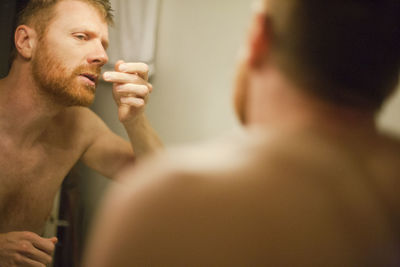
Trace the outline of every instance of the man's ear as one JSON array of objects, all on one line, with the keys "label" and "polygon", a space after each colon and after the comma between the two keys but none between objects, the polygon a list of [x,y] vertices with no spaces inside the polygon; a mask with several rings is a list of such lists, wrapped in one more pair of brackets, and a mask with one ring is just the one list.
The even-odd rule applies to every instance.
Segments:
[{"label": "man's ear", "polygon": [[15,46],[18,52],[23,58],[28,59],[28,60],[32,58],[33,52],[37,42],[37,35],[35,30],[25,25],[21,25],[16,28],[14,39],[15,37]]},{"label": "man's ear", "polygon": [[251,31],[250,30],[248,53],[248,62],[249,66],[256,68],[260,67],[268,57],[270,53],[271,28],[270,21],[265,13],[259,13],[255,15]]}]

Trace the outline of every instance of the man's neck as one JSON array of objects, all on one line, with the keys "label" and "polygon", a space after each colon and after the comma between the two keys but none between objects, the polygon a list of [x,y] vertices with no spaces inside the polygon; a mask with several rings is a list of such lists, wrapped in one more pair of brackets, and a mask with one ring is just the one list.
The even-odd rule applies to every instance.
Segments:
[{"label": "man's neck", "polygon": [[0,136],[5,140],[7,140],[17,146],[24,147],[29,147],[35,144],[46,130],[56,115],[62,111],[63,107],[57,105],[51,102],[49,98],[40,93],[35,83],[30,70],[30,66],[24,62],[20,64],[14,64],[8,76],[0,81]]},{"label": "man's neck", "polygon": [[296,86],[280,72],[274,69],[268,69],[260,73],[256,74],[249,97],[249,101],[247,107],[247,112],[248,125],[251,127],[264,127],[273,128],[280,131],[295,131],[305,129],[313,129],[337,135],[359,134],[359,132],[375,134],[376,130],[374,116],[374,112],[369,112],[349,107],[345,107],[326,102],[308,94],[304,90]]}]

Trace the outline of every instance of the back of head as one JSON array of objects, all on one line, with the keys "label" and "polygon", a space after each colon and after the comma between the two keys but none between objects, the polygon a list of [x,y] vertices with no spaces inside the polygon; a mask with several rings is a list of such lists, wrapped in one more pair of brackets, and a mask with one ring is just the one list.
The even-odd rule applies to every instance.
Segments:
[{"label": "back of head", "polygon": [[271,27],[272,58],[280,68],[284,72],[297,84],[311,94],[336,104],[372,110],[378,109],[395,88],[399,78],[400,54],[400,0],[332,0],[328,1],[314,0],[266,0],[269,12],[268,16]]}]

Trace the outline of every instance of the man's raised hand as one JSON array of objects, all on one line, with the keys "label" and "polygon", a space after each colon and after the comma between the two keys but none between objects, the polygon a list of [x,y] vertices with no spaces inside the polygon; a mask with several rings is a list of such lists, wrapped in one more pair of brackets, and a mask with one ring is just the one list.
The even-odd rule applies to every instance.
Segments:
[{"label": "man's raised hand", "polygon": [[113,93],[114,99],[118,105],[119,119],[122,123],[126,123],[131,122],[143,114],[146,102],[147,104],[148,97],[152,90],[152,85],[148,81],[148,73],[149,69],[147,65],[143,63],[126,63],[122,61],[118,61],[115,66],[115,71],[109,72],[105,72],[102,77],[105,81],[113,83]]}]

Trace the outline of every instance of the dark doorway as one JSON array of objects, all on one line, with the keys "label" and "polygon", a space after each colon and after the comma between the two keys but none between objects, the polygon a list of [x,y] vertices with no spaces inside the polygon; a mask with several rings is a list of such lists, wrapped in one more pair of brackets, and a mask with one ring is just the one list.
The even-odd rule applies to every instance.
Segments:
[{"label": "dark doorway", "polygon": [[26,4],[29,0],[8,0],[0,2],[0,34],[1,38],[0,47],[0,78],[4,77],[8,74],[9,68],[9,57],[13,46],[13,42],[14,30],[16,22],[16,15]]},{"label": "dark doorway", "polygon": [[11,51],[12,45],[13,35],[13,31],[15,23],[15,18],[17,7],[17,1],[2,1],[0,4],[0,34],[1,38],[0,47],[0,79],[6,76],[8,72],[9,68],[9,55]]}]

